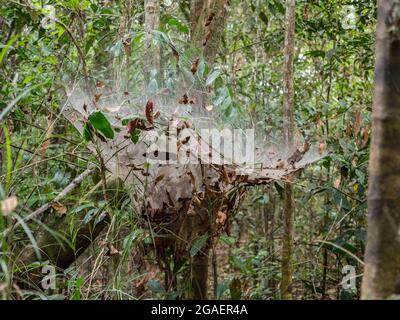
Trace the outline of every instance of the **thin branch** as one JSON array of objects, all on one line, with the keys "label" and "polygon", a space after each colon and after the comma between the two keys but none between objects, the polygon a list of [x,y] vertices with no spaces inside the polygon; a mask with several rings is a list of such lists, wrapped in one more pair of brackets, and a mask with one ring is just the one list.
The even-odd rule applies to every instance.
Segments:
[{"label": "thin branch", "polygon": [[21,220],[14,224],[14,226],[4,231],[4,235],[6,235],[11,231],[19,226],[23,223],[36,218],[50,208],[53,202],[60,201],[73,191],[84,179],[95,171],[97,167],[94,165],[90,165],[87,169],[78,176],[66,187],[55,197],[52,201],[45,204]]}]

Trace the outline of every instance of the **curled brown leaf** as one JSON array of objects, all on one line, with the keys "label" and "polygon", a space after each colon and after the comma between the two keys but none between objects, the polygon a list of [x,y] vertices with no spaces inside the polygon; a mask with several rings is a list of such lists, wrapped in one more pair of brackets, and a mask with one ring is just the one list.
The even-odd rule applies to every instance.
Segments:
[{"label": "curled brown leaf", "polygon": [[145,111],[146,118],[148,122],[149,122],[152,126],[154,122],[153,115],[153,102],[150,100],[148,100],[146,104]]}]

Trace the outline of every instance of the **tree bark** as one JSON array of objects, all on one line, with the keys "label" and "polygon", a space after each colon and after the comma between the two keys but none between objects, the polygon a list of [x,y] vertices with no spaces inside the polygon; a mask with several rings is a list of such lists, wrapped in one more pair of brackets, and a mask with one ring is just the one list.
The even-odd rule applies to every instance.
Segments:
[{"label": "tree bark", "polygon": [[[227,0],[191,0],[191,44],[202,52],[205,60],[211,67],[214,62],[221,42],[225,26],[226,16],[226,8]],[[205,249],[202,253],[195,256],[191,262],[191,279],[192,295],[193,299],[207,299],[208,277],[209,249]],[[205,96],[201,96],[201,105],[205,107]]]},{"label": "tree bark", "polygon": [[373,130],[369,169],[370,178],[369,182],[368,205],[369,209],[367,246],[366,246],[364,275],[362,283],[362,299],[388,299],[391,295],[400,293],[400,239],[399,235],[400,225],[400,146],[398,142],[400,138],[400,25],[400,0],[379,0],[378,5],[378,18],[375,75],[375,86],[373,112]]},{"label": "tree bark", "polygon": [[209,249],[205,254],[198,254],[193,258],[191,271],[192,275],[191,283],[192,287],[192,291],[193,299],[198,300],[202,300],[207,299],[208,295],[208,279]]},{"label": "tree bark", "polygon": [[207,63],[212,65],[214,62],[220,46],[225,26],[227,12],[226,10],[227,0],[191,0],[191,7],[192,16],[191,25],[191,42],[193,46],[201,50]]},{"label": "tree bark", "polygon": [[[295,24],[295,0],[286,0],[285,35],[284,60],[284,85],[283,102],[284,116],[283,120],[284,128],[284,141],[290,154],[293,150],[294,123],[293,119],[294,101],[294,69],[293,65]],[[292,258],[294,231],[294,205],[293,188],[291,183],[285,183],[283,216],[284,216],[282,251],[282,258],[281,269],[282,273],[281,290],[282,299],[292,299]]]}]

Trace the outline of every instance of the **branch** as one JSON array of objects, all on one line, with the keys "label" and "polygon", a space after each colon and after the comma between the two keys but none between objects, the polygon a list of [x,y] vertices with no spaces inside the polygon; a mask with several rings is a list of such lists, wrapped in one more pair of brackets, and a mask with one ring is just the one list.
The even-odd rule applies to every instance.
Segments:
[{"label": "branch", "polygon": [[45,204],[30,214],[20,221],[15,223],[12,227],[4,231],[4,235],[7,235],[11,231],[19,226],[23,223],[36,218],[43,213],[49,209],[50,209],[52,203],[59,201],[64,198],[74,190],[85,178],[91,174],[96,170],[96,165],[92,164],[83,172],[78,176],[65,188],[55,197],[53,201]]}]

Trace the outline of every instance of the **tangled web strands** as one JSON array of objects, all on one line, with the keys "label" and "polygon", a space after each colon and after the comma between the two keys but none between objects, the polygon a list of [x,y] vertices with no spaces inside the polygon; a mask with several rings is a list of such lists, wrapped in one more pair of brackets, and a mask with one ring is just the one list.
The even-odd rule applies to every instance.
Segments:
[{"label": "tangled web strands", "polygon": [[[161,210],[165,205],[175,206],[183,199],[191,199],[196,192],[203,199],[207,186],[219,185],[219,190],[224,192],[228,190],[238,181],[244,184],[255,184],[273,180],[283,180],[288,174],[322,158],[320,153],[309,148],[297,150],[282,146],[279,139],[266,143],[261,130],[248,129],[239,109],[227,116],[226,109],[232,105],[232,98],[228,89],[221,84],[217,84],[220,74],[218,70],[209,70],[201,56],[194,50],[188,50],[183,53],[178,53],[177,49],[169,44],[168,48],[173,50],[170,59],[165,60],[162,74],[154,70],[146,74],[138,71],[138,65],[129,66],[125,61],[118,60],[113,70],[122,70],[123,64],[128,75],[132,72],[135,76],[135,81],[129,81],[129,76],[124,76],[123,71],[116,72],[116,79],[110,80],[100,76],[93,88],[87,90],[87,82],[78,82],[69,86],[67,106],[64,110],[64,114],[84,137],[88,125],[92,130],[89,148],[104,159],[104,163],[108,171],[119,177],[129,185],[134,185],[150,199],[149,207]],[[112,137],[104,137],[104,125],[109,125],[112,130]],[[93,121],[93,114],[101,115],[100,128]],[[237,118],[241,118],[240,125],[235,123]]]},{"label": "tangled web strands", "polygon": [[[180,105],[162,104],[160,99],[150,98],[154,106],[153,112],[160,115],[152,125],[148,124],[145,116],[144,107],[148,101],[146,96],[134,99],[126,99],[117,94],[106,96],[95,105],[90,97],[80,90],[75,90],[69,93],[69,108],[64,109],[64,113],[82,135],[84,123],[92,113],[99,111],[106,116],[115,133],[115,139],[97,140],[108,170],[119,176],[124,180],[132,178],[130,174],[130,168],[142,168],[146,162],[151,166],[147,169],[151,171],[158,167],[150,164],[178,164],[198,163],[233,166],[237,173],[254,175],[261,178],[280,179],[289,171],[300,168],[321,158],[320,153],[313,151],[306,152],[297,162],[295,166],[290,167],[287,160],[291,155],[287,147],[279,149],[273,146],[265,147],[255,144],[256,135],[255,131],[236,128],[230,126],[213,128],[213,124],[219,123],[213,118],[206,116],[195,118],[187,110],[178,115],[176,109],[182,109]],[[142,125],[149,127],[138,130],[137,142],[132,141],[129,123],[136,120]],[[279,165],[280,159],[285,163]],[[246,163],[247,158],[251,161]]]}]

